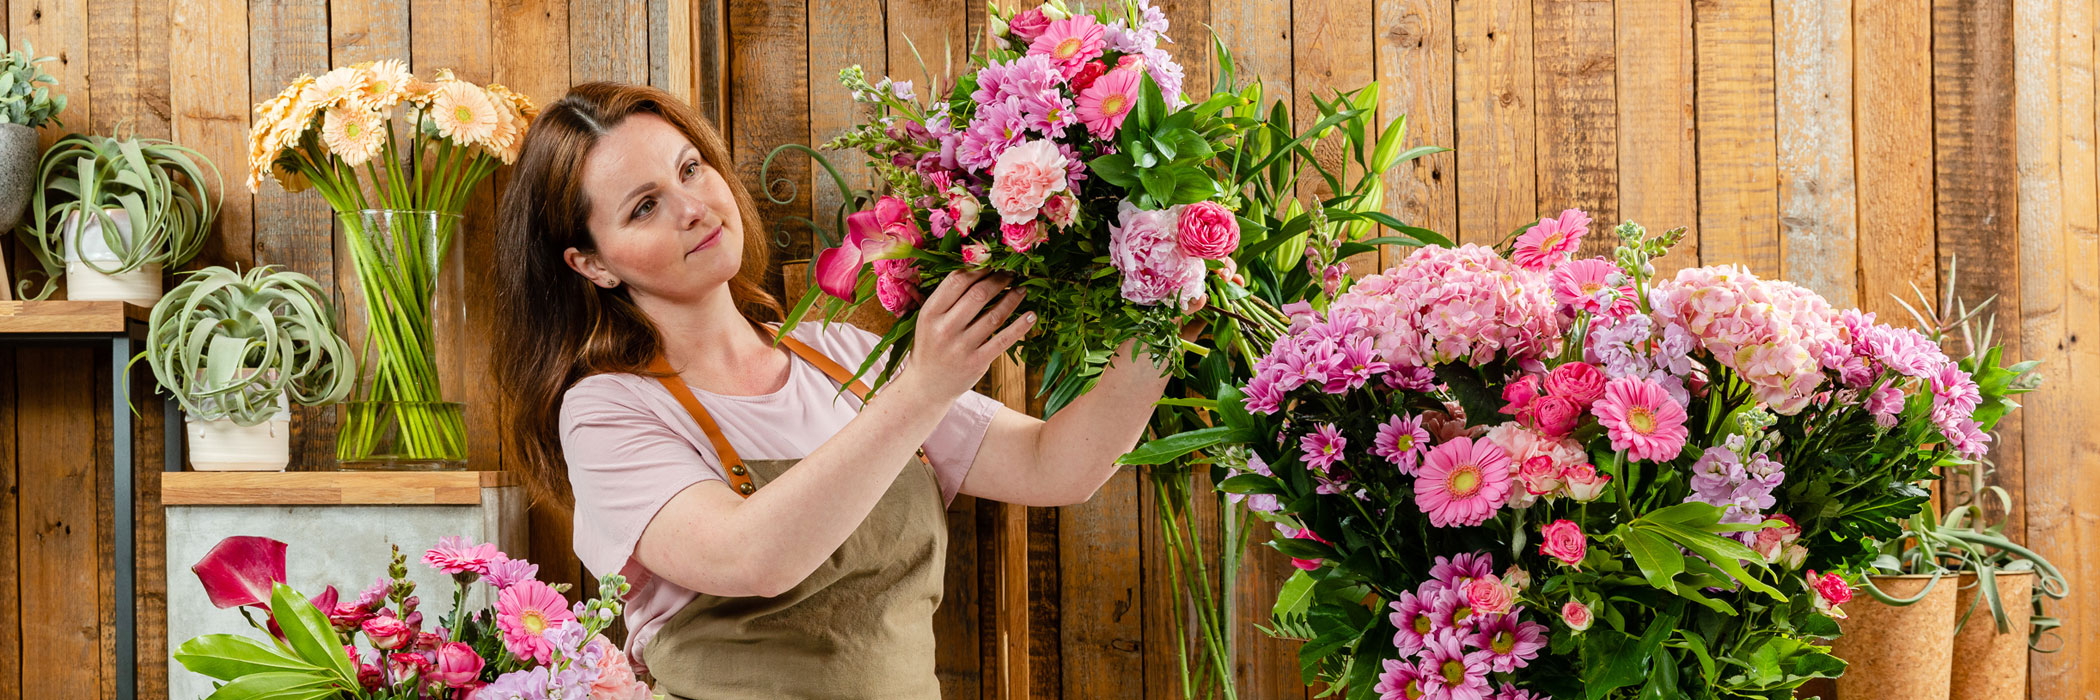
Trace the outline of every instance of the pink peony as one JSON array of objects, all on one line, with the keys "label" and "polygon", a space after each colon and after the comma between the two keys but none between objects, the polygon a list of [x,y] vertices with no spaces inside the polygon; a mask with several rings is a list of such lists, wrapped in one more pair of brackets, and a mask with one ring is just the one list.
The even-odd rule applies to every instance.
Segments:
[{"label": "pink peony", "polygon": [[497,595],[497,623],[502,632],[505,647],[518,659],[530,659],[542,664],[549,663],[555,645],[546,637],[549,631],[562,626],[578,623],[564,598],[550,586],[540,581],[527,581],[503,590]]},{"label": "pink peony", "polygon": [[394,616],[392,611],[385,611],[379,615],[368,619],[360,626],[374,648],[385,650],[399,649],[407,645],[414,636],[414,632],[409,625]]},{"label": "pink peony", "polygon": [[432,669],[425,675],[425,680],[444,684],[449,687],[460,688],[472,682],[478,678],[485,662],[468,644],[461,642],[448,642],[438,649],[436,661]]},{"label": "pink peony", "polygon": [[972,242],[962,246],[960,250],[961,259],[964,265],[974,268],[983,266],[990,261],[990,250],[987,244],[980,242]]},{"label": "pink peony", "polygon": [[1464,591],[1468,607],[1472,608],[1477,614],[1498,616],[1508,614],[1515,604],[1515,591],[1493,574],[1475,579],[1466,584]]},{"label": "pink peony", "polygon": [[1838,607],[1851,601],[1853,593],[1851,588],[1842,577],[1835,573],[1818,574],[1815,570],[1808,570],[1806,578],[1808,585],[1813,591],[1815,595],[1814,605],[1818,611],[1830,617],[1844,619],[1847,615]]},{"label": "pink peony", "polygon": [[1089,14],[1078,14],[1070,17],[1049,22],[1040,35],[1030,41],[1027,54],[1047,56],[1066,78],[1070,78],[1079,72],[1084,65],[1103,55],[1106,44],[1105,35],[1106,29]]},{"label": "pink peony", "polygon": [[614,648],[602,635],[593,639],[591,643],[603,646],[607,651],[598,658],[596,679],[590,687],[590,700],[650,700],[652,695],[647,685],[639,680],[626,654]]},{"label": "pink peony", "polygon": [[1546,270],[1558,264],[1579,248],[1581,239],[1588,233],[1590,217],[1578,209],[1566,209],[1556,218],[1544,218],[1518,238],[1510,258],[1519,265],[1529,270]]},{"label": "pink peony", "polygon": [[877,260],[876,269],[878,275],[875,287],[877,299],[883,308],[900,318],[919,305],[924,298],[919,289],[921,276],[916,263],[908,260]]},{"label": "pink peony", "polygon": [[1588,406],[1603,397],[1608,377],[1594,365],[1583,362],[1570,362],[1558,366],[1548,373],[1544,382],[1544,388],[1548,394],[1564,398],[1580,406]]},{"label": "pink peony", "polygon": [[1238,246],[1239,232],[1236,218],[1232,212],[1216,202],[1207,200],[1182,207],[1178,222],[1179,241],[1186,252],[1200,258],[1215,260],[1228,259]]},{"label": "pink peony", "polygon": [[1003,223],[1010,225],[1026,224],[1036,219],[1042,206],[1050,196],[1067,189],[1066,159],[1049,140],[1032,140],[1008,149],[998,156],[992,169],[993,182],[989,194],[992,205],[1000,213]]},{"label": "pink peony", "polygon": [[1031,44],[1046,31],[1052,22],[1039,8],[1032,8],[1015,14],[1007,22],[1009,34],[1016,40],[1024,44]]},{"label": "pink peony", "polygon": [[1140,74],[1134,71],[1111,70],[1101,76],[1079,94],[1077,102],[1077,116],[1095,138],[1110,139],[1115,137],[1125,119],[1139,98]]},{"label": "pink peony", "polygon": [[1417,664],[1396,659],[1386,659],[1382,661],[1384,669],[1372,691],[1379,693],[1380,700],[1415,700],[1426,697],[1429,693],[1424,689],[1423,680],[1426,674]]},{"label": "pink peony", "polygon": [[1142,305],[1158,305],[1170,301],[1179,301],[1185,309],[1204,300],[1205,267],[1201,259],[1188,255],[1177,242],[1174,230],[1178,210],[1143,211],[1127,200],[1118,205],[1118,225],[1112,226],[1109,247],[1111,262],[1122,273],[1121,294],[1123,299]]},{"label": "pink peony", "polygon": [[1584,503],[1596,500],[1608,485],[1611,478],[1609,474],[1599,473],[1592,464],[1585,463],[1565,469],[1561,478],[1565,481],[1569,497],[1575,501]]},{"label": "pink peony", "polygon": [[1045,201],[1041,209],[1042,214],[1054,225],[1060,229],[1068,228],[1077,221],[1079,210],[1079,203],[1070,193],[1061,193],[1052,196]]},{"label": "pink peony", "polygon": [[1421,454],[1429,441],[1429,433],[1424,429],[1422,416],[1404,416],[1396,415],[1378,427],[1374,443],[1373,455],[1384,458],[1395,465],[1401,474],[1412,475],[1416,472]]},{"label": "pink peony", "polygon": [[1002,223],[1000,227],[1003,242],[1016,251],[1026,253],[1047,240],[1048,230],[1041,220],[1032,220],[1025,223]]},{"label": "pink peony", "polygon": [[1593,622],[1591,609],[1581,601],[1571,599],[1562,606],[1561,615],[1563,622],[1572,630],[1579,633],[1588,629]]},{"label": "pink peony", "polygon": [[1684,425],[1687,416],[1683,408],[1672,399],[1661,385],[1649,379],[1626,377],[1612,380],[1606,386],[1605,396],[1597,401],[1592,407],[1600,422],[1608,429],[1613,449],[1627,451],[1633,458],[1662,462],[1674,459],[1682,449],[1689,434]]},{"label": "pink peony", "polygon": [[1511,466],[1505,450],[1484,440],[1459,438],[1439,445],[1431,450],[1415,484],[1417,503],[1433,525],[1440,527],[1473,526],[1485,521],[1506,503],[1511,484]]},{"label": "pink peony", "polygon": [[1586,554],[1587,540],[1580,526],[1573,521],[1562,519],[1544,526],[1541,531],[1540,553],[1558,560],[1569,567],[1579,569]]},{"label": "pink peony", "polygon": [[494,544],[487,543],[476,545],[469,544],[469,540],[462,536],[448,536],[440,538],[436,546],[426,551],[422,558],[422,562],[447,574],[459,575],[463,573],[486,574],[492,562],[507,558]]}]

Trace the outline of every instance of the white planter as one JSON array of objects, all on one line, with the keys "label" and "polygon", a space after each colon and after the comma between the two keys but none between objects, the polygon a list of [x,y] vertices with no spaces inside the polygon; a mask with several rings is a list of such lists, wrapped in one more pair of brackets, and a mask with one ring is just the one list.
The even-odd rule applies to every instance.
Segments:
[{"label": "white planter", "polygon": [[[91,260],[105,268],[117,267],[121,259],[104,241],[100,217],[83,217],[74,212],[60,225],[64,234],[61,243],[67,263],[67,298],[73,300],[123,301],[146,307],[154,306],[162,296],[161,266],[157,263],[143,265],[133,271],[111,275],[102,273],[86,263]],[[115,222],[120,238],[128,243],[133,239],[127,212],[121,209],[105,210]]]},{"label": "white planter", "polygon": [[273,419],[251,426],[241,426],[229,419],[201,420],[193,417],[186,420],[190,466],[195,471],[283,471],[289,466],[289,414],[281,412]]}]

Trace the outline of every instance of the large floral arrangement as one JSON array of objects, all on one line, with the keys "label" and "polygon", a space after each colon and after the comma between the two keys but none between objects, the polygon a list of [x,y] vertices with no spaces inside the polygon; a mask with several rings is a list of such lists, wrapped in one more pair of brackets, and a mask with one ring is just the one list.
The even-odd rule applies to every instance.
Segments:
[{"label": "large floral arrangement", "polygon": [[[841,79],[875,116],[826,145],[864,152],[881,188],[860,198],[870,204],[841,218],[842,244],[819,252],[813,267],[816,285],[789,316],[798,322],[823,295],[830,315],[870,300],[901,319],[880,346],[900,354],[909,346],[915,310],[929,287],[957,269],[1009,272],[1029,295],[1020,309],[1039,318],[1021,359],[1045,370],[1052,410],[1079,394],[1120,345],[1134,340],[1184,376],[1182,329],[1197,314],[1263,327],[1281,327],[1272,301],[1321,293],[1321,281],[1340,281],[1340,257],[1383,243],[1415,243],[1414,237],[1368,238],[1371,224],[1427,235],[1381,214],[1380,174],[1400,161],[1443,150],[1426,147],[1403,153],[1398,119],[1381,134],[1368,127],[1375,86],[1316,102],[1323,118],[1300,134],[1281,103],[1265,115],[1258,81],[1234,91],[1230,54],[1213,41],[1222,90],[1194,102],[1182,92],[1184,70],[1166,50],[1168,23],[1163,11],[1142,0],[1119,0],[1085,11],[1055,0],[1014,13],[993,7],[985,46],[957,78],[933,86],[932,100],[921,100],[913,83],[885,78],[871,84],[858,66],[843,70]],[[1356,172],[1337,174],[1309,157],[1314,141],[1334,133],[1348,138]],[[1315,171],[1326,179],[1328,196],[1309,209],[1297,202],[1299,174]]]},{"label": "large floral arrangement", "polygon": [[[426,620],[407,570],[407,557],[396,548],[388,574],[377,579],[354,599],[340,600],[333,585],[310,599],[284,583],[286,544],[263,537],[233,536],[222,541],[193,567],[214,606],[236,609],[267,636],[267,642],[230,634],[207,635],[184,642],[173,657],[187,669],[224,682],[209,698],[343,698],[461,700],[650,700],[650,689],[638,679],[626,656],[601,634],[618,617],[628,585],[618,574],[600,578],[599,589],[607,597],[569,604],[560,587],[537,580],[538,566],[508,557],[491,544],[474,544],[461,537],[444,537],[421,557],[422,563],[454,579],[452,615],[442,620]],[[467,610],[468,593],[481,585],[494,603],[478,610]],[[265,621],[257,624],[249,610],[265,611]]]},{"label": "large floral arrangement", "polygon": [[1823,645],[1877,551],[1929,498],[1918,481],[1982,455],[2025,366],[2002,368],[1994,348],[1952,360],[1930,336],[1831,305],[1802,287],[1727,266],[1686,269],[1667,279],[1651,279],[1652,264],[1682,233],[1652,237],[1636,224],[1621,225],[1614,259],[1569,259],[1591,226],[1585,213],[1572,210],[1529,226],[1506,252],[1479,246],[1427,247],[1338,294],[1324,310],[1294,304],[1289,329],[1254,365],[1251,381],[1215,397],[1219,427],[1181,447],[1204,446],[1241,466],[1219,487],[1278,525],[1274,544],[1304,569],[1283,590],[1274,632],[1302,638],[1306,675],[1347,687],[1349,698],[1450,698],[1787,697],[1804,681],[1843,672]]}]

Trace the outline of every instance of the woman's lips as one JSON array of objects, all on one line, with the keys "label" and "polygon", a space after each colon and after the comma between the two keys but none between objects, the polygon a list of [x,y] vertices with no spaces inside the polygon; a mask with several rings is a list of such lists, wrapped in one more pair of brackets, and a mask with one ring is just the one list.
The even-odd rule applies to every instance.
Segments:
[{"label": "woman's lips", "polygon": [[696,244],[693,248],[688,251],[688,255],[712,247],[719,238],[721,234],[721,227],[718,226]]}]

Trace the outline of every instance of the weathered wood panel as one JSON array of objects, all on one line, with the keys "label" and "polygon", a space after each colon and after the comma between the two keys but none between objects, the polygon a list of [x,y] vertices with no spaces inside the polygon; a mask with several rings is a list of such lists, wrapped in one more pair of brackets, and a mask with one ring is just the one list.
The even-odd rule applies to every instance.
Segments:
[{"label": "weathered wood panel", "polygon": [[1454,48],[1459,224],[1452,241],[1493,245],[1515,229],[1537,218],[1537,129],[1535,117],[1532,10],[1525,0],[1454,0]]}]

